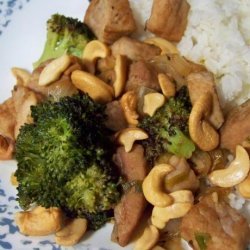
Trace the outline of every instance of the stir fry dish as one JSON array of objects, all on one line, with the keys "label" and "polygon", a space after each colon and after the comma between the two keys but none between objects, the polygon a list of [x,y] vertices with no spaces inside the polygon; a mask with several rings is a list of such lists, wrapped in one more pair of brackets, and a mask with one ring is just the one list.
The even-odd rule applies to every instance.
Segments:
[{"label": "stir fry dish", "polygon": [[113,223],[113,231],[110,240],[123,247],[131,243],[135,250],[182,249],[183,240],[193,249],[204,250],[229,249],[242,250],[248,247],[250,236],[250,229],[247,218],[229,202],[232,194],[250,200],[250,99],[229,109],[224,109],[217,89],[216,76],[202,64],[189,60],[180,53],[177,44],[183,36],[188,23],[190,4],[185,0],[154,0],[151,12],[145,27],[150,36],[144,40],[135,36],[137,23],[128,0],[91,0],[82,21],[56,13],[47,22],[47,38],[41,57],[34,62],[32,72],[19,68],[11,68],[16,80],[11,97],[0,105],[0,160],[17,159],[17,168],[12,177],[12,183],[17,187],[17,201],[22,211],[15,213],[15,222],[21,234],[32,236],[42,236],[54,234],[56,244],[64,246],[72,246],[84,240],[86,231],[101,230],[105,223]]}]

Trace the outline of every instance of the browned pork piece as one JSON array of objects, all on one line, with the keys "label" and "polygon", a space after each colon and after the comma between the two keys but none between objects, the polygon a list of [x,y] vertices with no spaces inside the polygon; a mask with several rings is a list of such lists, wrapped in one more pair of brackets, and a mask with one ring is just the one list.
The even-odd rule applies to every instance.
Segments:
[{"label": "browned pork piece", "polygon": [[245,250],[249,241],[250,233],[249,226],[245,218],[232,208],[224,201],[219,201],[215,192],[213,194],[206,196],[198,203],[183,217],[181,225],[181,236],[191,244],[195,249],[218,250],[224,249],[231,250]]},{"label": "browned pork piece", "polygon": [[111,47],[112,53],[114,56],[118,55],[118,54],[127,56],[130,59],[134,61],[144,60],[145,61],[149,60],[158,55],[160,55],[161,51],[161,49],[153,45],[147,44],[132,38],[126,37],[122,37],[114,43]]},{"label": "browned pork piece", "polygon": [[132,149],[129,153],[125,152],[124,147],[119,147],[114,157],[114,160],[119,168],[121,172],[121,174],[132,186],[128,188],[123,195],[120,202],[117,205],[114,210],[115,223],[112,234],[112,240],[116,242],[122,246],[126,246],[131,239],[137,227],[141,221],[144,211],[146,207],[147,203],[142,192],[138,186],[137,182],[141,182],[146,177],[147,173],[147,164],[144,155],[144,148],[140,145],[134,145]]},{"label": "browned pork piece", "polygon": [[128,126],[123,110],[119,101],[116,100],[108,103],[107,104],[105,112],[107,116],[107,118],[105,122],[105,125],[110,129],[114,131],[118,131],[124,129]]},{"label": "browned pork piece", "polygon": [[227,115],[226,120],[222,127],[220,131],[221,137],[221,147],[230,150],[233,154],[235,151],[236,145],[241,144],[247,148],[250,154],[250,99],[243,103],[243,104],[232,109]]},{"label": "browned pork piece", "polygon": [[180,41],[183,35],[187,25],[187,19],[190,6],[189,5],[186,0],[154,0],[152,8],[150,17],[146,24],[146,29],[155,34],[168,40],[176,42]]},{"label": "browned pork piece", "polygon": [[30,107],[36,105],[41,100],[41,96],[38,95],[34,92],[25,87],[21,86],[16,86],[12,93],[13,99],[14,104],[16,112],[16,123],[14,133],[16,139],[18,135],[20,127],[26,123],[30,123],[32,122],[31,115],[31,111]]},{"label": "browned pork piece", "polygon": [[144,61],[139,61],[131,64],[129,68],[128,80],[126,84],[126,91],[133,90],[134,90],[141,86],[145,86],[145,87],[153,89],[157,91],[160,91],[160,87],[157,76],[157,73],[152,66]]},{"label": "browned pork piece", "polygon": [[14,132],[16,121],[16,113],[13,98],[10,98],[0,105],[0,160],[4,160],[11,159],[14,149],[14,143],[15,141]]},{"label": "browned pork piece", "polygon": [[213,107],[211,113],[208,118],[212,125],[216,128],[220,128],[224,121],[224,118],[220,104],[213,76],[212,74],[206,71],[202,72],[194,73],[192,73],[187,76],[187,84],[189,92],[190,98],[193,105],[201,95],[207,92],[211,93],[213,97]]},{"label": "browned pork piece", "polygon": [[131,34],[136,29],[136,25],[133,16],[128,0],[92,0],[89,5],[84,18],[84,22],[88,25],[98,39],[106,43],[111,44],[116,40],[122,36]]}]

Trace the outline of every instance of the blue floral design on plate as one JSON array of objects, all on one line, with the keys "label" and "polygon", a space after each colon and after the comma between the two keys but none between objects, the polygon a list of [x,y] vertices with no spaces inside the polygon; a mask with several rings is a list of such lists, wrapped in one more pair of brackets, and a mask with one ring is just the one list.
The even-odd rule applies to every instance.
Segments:
[{"label": "blue floral design on plate", "polygon": [[0,0],[0,35],[2,34],[4,29],[8,26],[11,21],[11,17],[14,12],[23,8],[25,4],[30,2],[32,0]]}]

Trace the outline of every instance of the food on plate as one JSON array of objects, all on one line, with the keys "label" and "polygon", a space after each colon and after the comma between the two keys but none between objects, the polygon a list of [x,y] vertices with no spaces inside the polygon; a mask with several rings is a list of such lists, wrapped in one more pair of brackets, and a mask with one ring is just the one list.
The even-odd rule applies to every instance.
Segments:
[{"label": "food on plate", "polygon": [[183,35],[186,28],[188,15],[190,6],[186,0],[154,0],[152,7],[151,15],[146,24],[146,28],[151,32],[160,37],[167,39],[167,40],[176,42],[180,41]]},{"label": "food on plate", "polygon": [[171,97],[165,102],[164,106],[157,110],[155,114],[152,117],[148,116],[144,117],[139,124],[139,127],[143,129],[148,133],[149,137],[148,139],[142,141],[142,145],[145,147],[146,157],[149,162],[152,163],[163,153],[167,151],[171,153],[182,157],[189,158],[193,154],[191,153],[195,150],[195,146],[188,136],[188,120],[191,109],[191,105],[186,87],[183,87],[176,93],[175,97]]},{"label": "food on plate", "polygon": [[84,18],[84,22],[90,27],[96,36],[99,40],[108,44],[111,44],[119,38],[123,36],[130,35],[136,28],[136,24],[128,0],[122,0],[118,1],[114,0],[95,0],[91,1],[87,10]]},{"label": "food on plate", "polygon": [[32,236],[54,234],[56,243],[65,246],[72,246],[85,239],[85,233],[89,230],[97,230],[108,222],[113,221],[112,241],[123,247],[135,241],[135,249],[179,249],[183,238],[193,249],[220,249],[225,246],[229,249],[245,249],[249,243],[250,230],[247,220],[233,201],[233,197],[250,198],[250,181],[249,138],[250,134],[249,111],[249,100],[229,111],[221,99],[216,76],[201,63],[193,62],[179,53],[178,45],[170,41],[180,41],[190,31],[189,22],[195,1],[152,1],[152,10],[145,25],[150,38],[135,37],[138,18],[134,13],[135,2],[126,0],[119,1],[91,0],[83,22],[58,14],[53,15],[47,22],[47,38],[44,51],[31,73],[19,68],[12,68],[17,81],[10,98],[0,105],[1,122],[0,127],[0,159],[17,159],[17,168],[12,179],[16,177],[19,204],[24,211],[17,213],[15,220],[21,233]]},{"label": "food on plate", "polygon": [[248,149],[250,153],[250,136],[249,138],[250,132],[249,124],[250,118],[250,99],[242,104],[234,108],[230,111],[229,111],[227,115],[226,120],[221,129],[221,147],[225,148],[231,151],[232,152],[234,152],[237,144],[241,144],[247,149]]},{"label": "food on plate", "polygon": [[43,62],[49,59],[53,58],[57,58],[65,53],[76,56],[81,57],[84,48],[88,41],[92,40],[94,36],[88,27],[88,26],[76,19],[57,14],[54,14],[47,22],[47,39],[41,56],[38,61],[34,63],[34,67],[38,66]]},{"label": "food on plate", "polygon": [[249,226],[244,217],[237,212],[229,206],[226,202],[222,200],[218,197],[217,193],[213,193],[201,199],[196,205],[195,204],[187,214],[183,217],[181,225],[181,234],[184,239],[190,242],[194,245],[195,249],[213,249],[215,250],[224,248],[227,249],[245,249],[248,240],[249,234]]}]

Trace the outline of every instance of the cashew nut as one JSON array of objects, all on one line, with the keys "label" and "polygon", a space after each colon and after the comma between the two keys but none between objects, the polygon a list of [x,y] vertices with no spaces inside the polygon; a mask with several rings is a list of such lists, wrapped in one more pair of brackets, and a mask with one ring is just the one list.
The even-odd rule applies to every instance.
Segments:
[{"label": "cashew nut", "polygon": [[53,60],[48,64],[45,67],[40,74],[38,83],[40,86],[44,86],[49,84],[59,79],[62,73],[68,68],[71,63],[71,58],[69,55],[65,54]]},{"label": "cashew nut", "polygon": [[46,208],[38,206],[32,210],[23,212],[18,212],[15,217],[15,221],[18,226],[21,233],[26,235],[33,236],[43,236],[48,235],[52,233],[54,233],[61,229],[62,224],[63,220],[63,216],[62,211],[58,208],[54,208],[56,207],[46,209]]},{"label": "cashew nut", "polygon": [[212,95],[208,92],[204,94],[195,102],[190,114],[189,121],[189,131],[191,138],[198,146],[201,150],[206,151],[210,151],[214,149],[218,146],[219,142],[219,135],[215,129],[204,119],[210,112],[212,107]]},{"label": "cashew nut", "polygon": [[125,151],[128,152],[130,152],[132,148],[135,141],[139,140],[143,140],[148,138],[148,137],[147,133],[143,130],[139,128],[126,128],[118,133],[117,138],[118,142],[125,147]]},{"label": "cashew nut", "polygon": [[142,235],[136,242],[134,250],[149,250],[153,248],[155,246],[159,239],[160,234],[159,233],[158,229],[153,225],[148,225],[144,230],[143,234]]},{"label": "cashew nut", "polygon": [[175,85],[169,78],[166,74],[161,73],[159,74],[158,75],[158,81],[162,91],[163,95],[167,98],[174,96],[175,96],[176,90]]},{"label": "cashew nut", "polygon": [[10,179],[11,184],[14,186],[18,186],[17,176],[16,178],[15,173],[12,173]]},{"label": "cashew nut", "polygon": [[124,112],[125,117],[127,121],[130,125],[136,125],[138,124],[138,120],[139,116],[136,110],[137,106],[137,97],[134,91],[129,91],[122,95],[120,102],[121,102],[121,106]]},{"label": "cashew nut", "polygon": [[117,55],[115,63],[115,67],[114,68],[116,79],[113,86],[114,90],[115,97],[119,97],[122,93],[126,83],[127,62],[127,60],[125,56],[121,55]]},{"label": "cashew nut", "polygon": [[162,94],[158,93],[149,93],[144,96],[144,100],[143,111],[144,113],[150,115],[148,116],[153,116],[157,110],[159,108],[163,106],[165,102],[165,98]]},{"label": "cashew nut", "polygon": [[76,88],[79,89],[84,92],[89,94],[90,97],[94,100],[98,102],[104,103],[109,102],[113,99],[113,90],[111,86],[110,86],[100,79],[93,75],[84,71],[76,70],[71,75],[71,79]]},{"label": "cashew nut", "polygon": [[28,83],[30,79],[31,75],[29,72],[21,68],[13,67],[11,70],[17,81],[17,85],[27,86]]},{"label": "cashew nut", "polygon": [[250,166],[249,156],[247,152],[242,146],[238,145],[237,144],[236,151],[236,156],[235,158],[226,169],[222,169],[213,171],[208,177],[210,181],[212,184],[217,186],[226,188],[228,187],[232,187],[242,182],[247,176],[249,172]]},{"label": "cashew nut", "polygon": [[161,164],[153,167],[152,169],[146,177],[143,182],[142,187],[143,193],[145,197],[148,202],[155,206],[162,207],[168,206],[168,205],[172,204],[173,200],[173,198],[166,193],[164,191],[163,187],[166,175],[175,169],[171,165],[167,164]]},{"label": "cashew nut", "polygon": [[103,58],[107,57],[110,53],[110,51],[109,47],[102,42],[98,40],[94,40],[87,43],[87,44],[84,49],[82,57],[84,65],[85,65],[89,73],[94,74],[95,72],[95,64],[97,59],[99,58]]},{"label": "cashew nut", "polygon": [[176,54],[180,53],[179,52],[175,46],[170,42],[162,38],[158,37],[151,37],[153,38],[149,38],[143,41],[145,42],[145,43],[157,46],[158,47],[162,50],[161,53],[161,55],[171,53]]},{"label": "cashew nut", "polygon": [[56,233],[55,240],[57,244],[64,246],[72,246],[78,243],[81,239],[85,233],[87,229],[87,220],[83,218],[77,218],[69,221],[61,230]]},{"label": "cashew nut", "polygon": [[194,202],[194,198],[193,193],[189,190],[180,190],[173,192],[169,194],[174,200],[174,203],[192,203]]},{"label": "cashew nut", "polygon": [[250,174],[248,174],[247,178],[242,182],[239,184],[238,185],[238,191],[242,197],[247,198],[245,199],[250,199]]},{"label": "cashew nut", "polygon": [[179,218],[184,216],[191,208],[193,204],[194,200],[192,192],[187,190],[180,190],[169,194],[173,199],[174,203],[170,205],[165,207],[161,207],[155,206],[153,209],[151,219],[152,224],[156,226],[157,228],[162,229],[166,226],[167,222],[171,219]]}]

